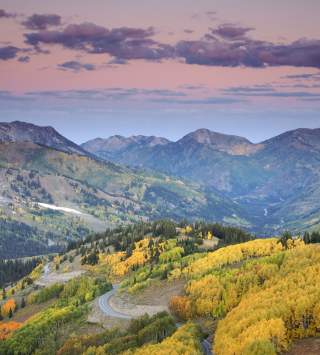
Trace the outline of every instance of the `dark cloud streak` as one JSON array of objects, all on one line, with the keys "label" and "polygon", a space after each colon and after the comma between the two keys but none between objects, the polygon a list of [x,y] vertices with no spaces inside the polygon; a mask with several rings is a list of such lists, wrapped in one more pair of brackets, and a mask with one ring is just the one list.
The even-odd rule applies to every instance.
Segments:
[{"label": "dark cloud streak", "polygon": [[42,45],[60,45],[65,48],[97,54],[107,54],[112,57],[111,62],[117,64],[133,60],[160,61],[164,59],[182,59],[188,64],[209,66],[262,68],[276,66],[311,67],[320,68],[320,40],[301,39],[291,43],[281,44],[252,39],[246,35],[254,28],[244,27],[229,24],[225,24],[213,29],[198,40],[184,40],[172,45],[161,43],[153,39],[155,32],[152,26],[147,29],[123,27],[110,29],[91,23],[83,23],[81,24],[70,24],[62,30],[43,30],[25,34],[25,42],[39,51],[43,51]]},{"label": "dark cloud streak", "polygon": [[30,61],[30,57],[28,56],[22,56],[18,58],[18,61],[22,63],[28,63]]},{"label": "dark cloud streak", "polygon": [[219,26],[215,29],[210,30],[212,34],[217,35],[224,39],[230,40],[241,39],[245,37],[248,32],[254,30],[252,29],[254,28],[237,26],[232,24],[224,24]]},{"label": "dark cloud streak", "polygon": [[46,30],[48,27],[53,26],[57,26],[61,25],[61,16],[54,14],[33,14],[33,15],[29,17],[23,22],[22,23],[27,29],[34,30]]},{"label": "dark cloud streak", "polygon": [[83,63],[76,61],[68,61],[61,64],[58,64],[58,69],[63,70],[71,70],[74,72],[79,72],[83,70],[90,71],[92,71],[96,69],[95,65],[88,63]]},{"label": "dark cloud streak", "polygon": [[90,53],[101,54],[106,53],[117,59],[127,60],[142,59],[155,61],[167,58],[172,58],[174,54],[174,50],[170,45],[162,44],[150,38],[154,35],[154,31],[152,27],[145,29],[123,27],[110,30],[101,26],[98,26],[92,23],[71,24],[61,31],[41,31],[25,34],[26,43],[36,47],[42,44],[59,44],[66,48],[80,50]]},{"label": "dark cloud streak", "polygon": [[267,42],[257,41],[248,38],[238,41],[209,40],[187,41],[181,41],[177,44],[176,48],[178,56],[184,58],[187,64],[193,64],[211,66],[217,66],[234,67],[241,66],[257,68],[272,66],[316,67],[314,68],[320,68],[320,40],[313,40],[303,39],[287,44],[280,45]]},{"label": "dark cloud streak", "polygon": [[20,50],[20,49],[14,46],[7,46],[3,47],[0,47],[0,60],[7,60],[11,59],[16,58],[17,54]]},{"label": "dark cloud streak", "polygon": [[16,14],[6,12],[4,9],[0,9],[0,18],[12,18],[16,17]]},{"label": "dark cloud streak", "polygon": [[234,97],[263,97],[284,98],[294,98],[302,100],[307,99],[320,99],[320,93],[312,91],[280,91],[272,86],[270,85],[257,85],[253,86],[246,86],[232,87],[221,90],[224,94],[233,96]]},{"label": "dark cloud streak", "polygon": [[190,105],[226,105],[244,102],[246,100],[237,98],[219,97],[207,97],[202,99],[201,98],[197,99],[167,99],[163,98],[157,99],[153,99],[152,102],[157,103],[163,104],[167,104]]}]

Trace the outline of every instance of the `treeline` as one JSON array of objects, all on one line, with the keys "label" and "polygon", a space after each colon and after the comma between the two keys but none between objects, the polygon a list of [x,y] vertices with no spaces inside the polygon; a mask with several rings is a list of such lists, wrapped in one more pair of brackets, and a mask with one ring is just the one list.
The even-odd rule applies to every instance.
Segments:
[{"label": "treeline", "polygon": [[80,248],[85,246],[99,250],[103,251],[110,245],[114,246],[115,251],[125,251],[132,250],[134,243],[141,240],[148,235],[160,239],[160,242],[178,236],[181,230],[185,230],[187,235],[199,240],[204,239],[208,236],[208,232],[212,236],[219,238],[219,246],[240,243],[254,239],[253,235],[237,227],[227,226],[216,223],[196,222],[190,223],[184,220],[179,223],[174,222],[170,220],[159,220],[152,222],[140,222],[132,225],[120,226],[114,229],[107,229],[106,232],[90,235],[85,239],[77,241],[72,241],[68,244],[67,251]]},{"label": "treeline", "polygon": [[128,247],[133,245],[137,241],[141,240],[148,235],[156,237],[162,237],[166,239],[174,237],[178,234],[176,228],[179,225],[169,220],[161,220],[153,222],[140,222],[133,224],[120,226],[113,229],[108,229],[103,233],[98,233],[90,235],[82,240],[69,242],[67,249],[67,251],[78,248],[87,244],[94,244],[98,247],[105,247],[109,245],[114,245],[116,251],[125,251]]},{"label": "treeline", "polygon": [[255,238],[252,234],[240,228],[236,227],[223,225],[218,223],[208,223],[200,221],[192,224],[188,224],[187,222],[183,222],[184,226],[190,225],[192,227],[192,231],[188,234],[198,237],[202,238],[209,234],[218,238],[219,238],[219,246],[242,243],[251,240]]},{"label": "treeline", "polygon": [[17,281],[27,275],[41,262],[41,258],[33,258],[26,260],[0,260],[0,288],[2,288],[8,284]]},{"label": "treeline", "polygon": [[312,232],[305,232],[303,236],[303,239],[306,244],[315,243],[320,243],[320,232],[314,231]]}]

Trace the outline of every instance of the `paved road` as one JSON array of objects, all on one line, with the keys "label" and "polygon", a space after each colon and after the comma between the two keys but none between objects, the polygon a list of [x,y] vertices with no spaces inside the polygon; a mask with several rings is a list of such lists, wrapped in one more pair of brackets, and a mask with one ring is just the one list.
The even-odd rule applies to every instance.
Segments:
[{"label": "paved road", "polygon": [[204,354],[209,355],[213,355],[213,353],[211,349],[212,346],[210,342],[206,339],[202,341],[202,345],[204,353]]},{"label": "paved road", "polygon": [[[102,312],[108,316],[123,319],[129,319],[133,318],[130,315],[119,312],[113,309],[109,302],[111,297],[115,294],[119,286],[120,285],[113,285],[113,289],[104,294],[105,295],[100,296],[98,301],[99,307]],[[211,343],[206,339],[202,341],[202,347],[205,355],[213,355],[213,353],[211,349]],[[180,323],[176,323],[178,329],[181,325]]]},{"label": "paved road", "polygon": [[50,267],[49,264],[46,264],[44,267],[44,276],[47,276],[48,275],[50,271]]},{"label": "paved road", "polygon": [[99,297],[98,303],[100,308],[102,312],[108,316],[118,318],[125,319],[129,319],[133,318],[131,316],[114,310],[111,306],[109,301],[111,297],[115,294],[118,288],[118,285],[113,285],[113,289],[110,291]]}]

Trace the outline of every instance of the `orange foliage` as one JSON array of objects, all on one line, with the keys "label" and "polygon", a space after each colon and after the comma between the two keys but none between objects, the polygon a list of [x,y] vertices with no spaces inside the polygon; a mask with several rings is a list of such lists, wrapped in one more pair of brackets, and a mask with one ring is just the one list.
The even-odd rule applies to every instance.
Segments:
[{"label": "orange foliage", "polygon": [[1,311],[3,316],[7,316],[9,313],[11,308],[12,312],[14,312],[16,308],[16,304],[14,300],[15,299],[9,299],[2,307]]},{"label": "orange foliage", "polygon": [[4,323],[0,323],[0,340],[3,340],[7,338],[11,335],[11,333],[18,329],[22,326],[22,323],[11,321],[12,322]]},{"label": "orange foliage", "polygon": [[188,297],[184,296],[173,296],[170,301],[169,307],[172,313],[174,313],[177,317],[181,319],[186,320],[192,317],[192,315],[191,302]]}]

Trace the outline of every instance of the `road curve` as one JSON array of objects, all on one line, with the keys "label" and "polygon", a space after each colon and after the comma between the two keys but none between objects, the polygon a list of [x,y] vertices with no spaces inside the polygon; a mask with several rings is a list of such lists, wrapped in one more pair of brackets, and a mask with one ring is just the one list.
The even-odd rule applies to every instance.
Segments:
[{"label": "road curve", "polygon": [[104,294],[105,295],[100,296],[98,302],[100,310],[106,315],[112,317],[124,319],[129,319],[133,318],[130,315],[126,314],[116,311],[111,307],[110,302],[109,302],[111,297],[115,294],[119,286],[117,285],[113,285],[113,289]]},{"label": "road curve", "polygon": [[[113,289],[109,291],[103,295],[99,297],[98,302],[100,310],[106,315],[111,317],[123,319],[133,319],[130,315],[119,312],[113,309],[109,302],[111,297],[115,294],[119,286],[120,285],[113,285]],[[206,339],[202,341],[202,345],[203,351],[205,355],[213,355],[213,353],[211,349],[211,343]],[[181,325],[180,323],[176,323],[178,329]]]}]

